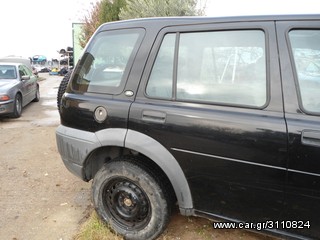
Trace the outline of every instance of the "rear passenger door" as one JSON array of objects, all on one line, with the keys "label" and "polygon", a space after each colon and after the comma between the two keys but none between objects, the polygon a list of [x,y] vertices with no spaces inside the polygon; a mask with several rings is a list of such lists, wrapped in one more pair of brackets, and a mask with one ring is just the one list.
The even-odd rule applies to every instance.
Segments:
[{"label": "rear passenger door", "polygon": [[310,237],[319,238],[320,234],[320,220],[319,216],[320,202],[320,21],[301,21],[297,22],[290,21],[286,22],[278,22],[277,27],[284,89],[285,113],[288,129],[289,154],[286,204],[287,208],[286,220],[302,221],[296,227],[290,230],[296,233],[304,233],[308,231]]},{"label": "rear passenger door", "polygon": [[274,23],[270,22],[249,23],[242,23],[197,25],[166,28],[160,33],[150,56],[137,97],[130,110],[129,128],[142,132],[155,139],[168,149],[180,164],[188,181],[192,194],[194,207],[198,214],[211,214],[235,219],[248,220],[278,219],[283,208],[284,186],[286,171],[287,146],[286,127],[284,120],[278,59]]}]

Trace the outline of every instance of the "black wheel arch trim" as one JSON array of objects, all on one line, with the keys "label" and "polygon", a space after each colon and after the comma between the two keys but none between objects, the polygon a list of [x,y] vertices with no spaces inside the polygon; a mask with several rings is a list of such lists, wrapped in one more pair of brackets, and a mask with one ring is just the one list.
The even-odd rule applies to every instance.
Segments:
[{"label": "black wheel arch trim", "polygon": [[157,141],[150,137],[146,135],[133,130],[128,130],[126,135],[125,142],[125,147],[134,150],[143,154],[149,158],[153,161],[165,172],[171,183],[174,189],[178,202],[181,213],[185,215],[189,215],[187,209],[193,209],[193,205],[191,193],[188,183],[184,174],[180,166],[177,161],[169,151],[162,145]]},{"label": "black wheel arch trim", "polygon": [[95,149],[106,146],[113,146],[124,147],[140,153],[144,155],[150,159],[162,169],[166,174],[174,189],[178,202],[181,214],[184,215],[193,215],[193,204],[191,192],[185,176],[180,166],[177,161],[167,149],[157,141],[146,135],[133,130],[131,130],[120,128],[112,128],[106,129],[93,133],[60,125],[56,130],[56,139],[59,152],[66,166],[73,172],[83,180],[87,180],[85,173],[84,165],[90,155]]}]

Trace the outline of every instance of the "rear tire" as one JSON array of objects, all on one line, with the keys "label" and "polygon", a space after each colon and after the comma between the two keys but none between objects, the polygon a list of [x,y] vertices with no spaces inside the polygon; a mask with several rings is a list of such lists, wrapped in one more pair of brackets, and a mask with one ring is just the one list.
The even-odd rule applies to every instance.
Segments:
[{"label": "rear tire", "polygon": [[132,160],[132,157],[122,157],[110,162],[106,163],[96,174],[93,181],[92,188],[93,203],[96,211],[100,218],[109,224],[110,227],[117,233],[124,236],[127,239],[135,240],[148,239],[154,239],[160,235],[167,226],[171,213],[171,207],[170,194],[164,186],[162,179],[145,166],[139,163],[139,159]]},{"label": "rear tire", "polygon": [[61,81],[58,89],[57,100],[57,107],[60,112],[61,101],[62,97],[65,92],[67,88],[68,82],[69,84],[70,77],[72,73],[72,70],[69,70],[65,75]]}]

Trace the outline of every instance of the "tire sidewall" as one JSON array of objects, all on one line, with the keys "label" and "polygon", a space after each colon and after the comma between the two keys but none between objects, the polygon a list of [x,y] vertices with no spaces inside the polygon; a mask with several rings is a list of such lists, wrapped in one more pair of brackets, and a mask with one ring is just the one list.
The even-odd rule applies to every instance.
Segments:
[{"label": "tire sidewall", "polygon": [[61,101],[62,97],[66,90],[72,73],[72,70],[69,70],[65,75],[61,81],[59,87],[58,86],[57,101],[57,107],[60,113]]},{"label": "tire sidewall", "polygon": [[[17,94],[15,97],[14,103],[14,107],[13,116],[15,118],[19,118],[21,116],[22,110],[22,98],[20,94]],[[19,102],[19,107],[17,107],[17,103]]]},{"label": "tire sidewall", "polygon": [[[125,162],[111,162],[98,171],[93,181],[92,190],[93,204],[98,215],[109,224],[112,229],[119,234],[125,236],[125,239],[153,239],[160,235],[167,225],[169,216],[168,205],[160,187],[151,176],[133,164]],[[144,229],[137,231],[129,231],[114,223],[112,216],[105,210],[105,206],[103,202],[103,192],[108,182],[120,177],[125,177],[131,181],[142,189],[148,198],[151,208],[151,214],[150,221]]]}]

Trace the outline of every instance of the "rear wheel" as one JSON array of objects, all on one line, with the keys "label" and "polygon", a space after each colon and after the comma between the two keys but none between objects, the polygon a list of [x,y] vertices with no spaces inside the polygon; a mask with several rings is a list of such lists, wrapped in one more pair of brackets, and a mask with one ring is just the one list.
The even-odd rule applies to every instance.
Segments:
[{"label": "rear wheel", "polygon": [[69,70],[66,74],[61,81],[58,89],[57,100],[57,107],[60,112],[60,110],[61,100],[64,93],[65,93],[70,77],[72,73],[72,70]]},{"label": "rear wheel", "polygon": [[19,118],[21,116],[22,110],[22,98],[20,94],[18,94],[15,96],[14,105],[14,110],[12,116],[15,118]]},{"label": "rear wheel", "polygon": [[149,169],[144,166],[139,164],[139,160],[133,162],[132,159],[123,157],[114,161],[107,163],[99,170],[94,179],[92,187],[93,201],[96,210],[99,216],[110,225],[113,230],[127,239],[154,239],[161,234],[166,227],[168,223],[172,207],[169,194],[164,186],[161,178],[155,174]]}]

